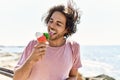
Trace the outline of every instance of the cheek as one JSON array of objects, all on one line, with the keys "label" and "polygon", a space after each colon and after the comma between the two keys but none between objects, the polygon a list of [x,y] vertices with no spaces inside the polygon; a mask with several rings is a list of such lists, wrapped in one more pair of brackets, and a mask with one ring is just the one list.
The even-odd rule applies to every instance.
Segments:
[{"label": "cheek", "polygon": [[61,30],[60,32],[59,30],[59,34],[63,35],[67,32],[65,30]]}]

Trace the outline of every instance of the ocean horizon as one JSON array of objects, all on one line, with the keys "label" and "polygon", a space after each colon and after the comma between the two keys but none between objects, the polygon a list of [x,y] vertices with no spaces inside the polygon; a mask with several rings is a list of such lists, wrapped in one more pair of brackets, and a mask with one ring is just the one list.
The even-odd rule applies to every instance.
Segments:
[{"label": "ocean horizon", "polygon": [[[116,80],[120,80],[120,76],[119,78],[120,72],[120,68],[119,70],[120,66],[120,45],[81,45],[80,47],[80,51],[82,66],[79,70],[81,74],[82,72],[83,76],[89,77],[90,76],[94,76],[102,74],[105,74],[110,76],[116,79]],[[0,48],[0,53],[22,53],[25,47],[26,46],[5,46],[1,45]]]}]

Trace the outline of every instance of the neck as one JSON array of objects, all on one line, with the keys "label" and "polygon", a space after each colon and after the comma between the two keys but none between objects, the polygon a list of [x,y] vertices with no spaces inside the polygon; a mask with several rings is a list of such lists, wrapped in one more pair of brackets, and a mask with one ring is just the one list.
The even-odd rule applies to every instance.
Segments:
[{"label": "neck", "polygon": [[53,40],[49,40],[49,45],[52,47],[59,47],[65,44],[66,40],[65,38],[61,38],[63,39]]}]

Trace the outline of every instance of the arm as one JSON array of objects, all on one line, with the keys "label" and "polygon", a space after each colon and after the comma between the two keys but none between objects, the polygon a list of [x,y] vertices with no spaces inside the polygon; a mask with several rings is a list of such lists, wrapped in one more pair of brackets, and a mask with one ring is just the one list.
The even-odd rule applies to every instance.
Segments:
[{"label": "arm", "polygon": [[83,80],[82,77],[82,76],[78,71],[78,69],[71,69],[70,73],[69,74],[69,78],[65,79],[68,80]]},{"label": "arm", "polygon": [[68,80],[77,80],[77,76],[78,70],[76,69],[71,69],[70,73],[69,74],[69,78],[65,79]]},{"label": "arm", "polygon": [[40,60],[45,53],[46,49],[46,44],[42,43],[39,44],[39,43],[36,45],[35,45],[31,53],[31,54],[20,67],[16,68],[16,71],[15,69],[13,80],[27,80],[30,74],[34,64],[39,60]]},{"label": "arm", "polygon": [[31,70],[33,66],[33,63],[31,61],[27,60],[21,67],[17,68],[16,69],[14,73],[14,75],[13,80],[27,80],[27,79],[30,74]]}]

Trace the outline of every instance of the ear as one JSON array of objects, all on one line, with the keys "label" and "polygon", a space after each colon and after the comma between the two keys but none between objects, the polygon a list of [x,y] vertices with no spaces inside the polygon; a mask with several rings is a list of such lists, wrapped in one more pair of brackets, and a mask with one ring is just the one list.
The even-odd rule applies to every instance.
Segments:
[{"label": "ear", "polygon": [[64,31],[64,36],[68,35],[69,31],[68,33],[68,29],[67,27]]}]

